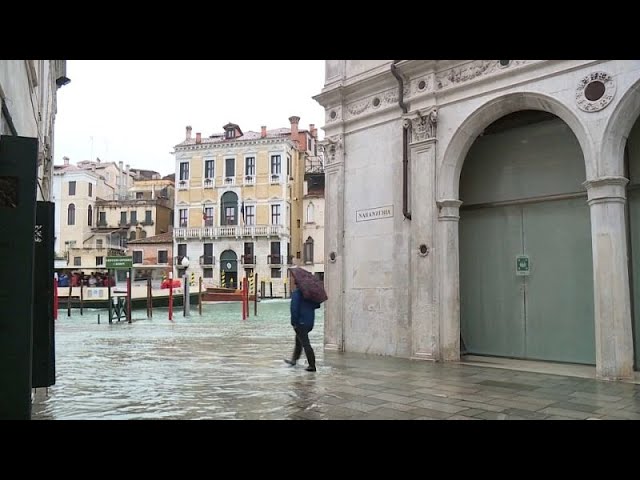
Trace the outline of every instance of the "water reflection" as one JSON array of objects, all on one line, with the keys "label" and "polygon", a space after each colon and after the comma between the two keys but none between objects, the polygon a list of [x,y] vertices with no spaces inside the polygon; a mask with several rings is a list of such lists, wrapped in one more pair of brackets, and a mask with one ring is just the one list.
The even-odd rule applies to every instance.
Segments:
[{"label": "water reflection", "polygon": [[[83,317],[75,310],[70,318],[61,314],[56,324],[56,385],[50,388],[48,397],[41,388],[33,407],[33,419],[282,419],[313,410],[314,396],[319,393],[316,376],[300,367],[291,369],[281,360],[289,355],[292,347],[292,334],[289,319],[288,301],[261,301],[257,315],[242,322],[240,305],[235,303],[204,305],[202,317],[194,310],[190,317],[183,317],[181,311],[169,322],[167,309],[155,309],[153,319],[147,319],[145,310],[134,312],[133,323],[104,324],[105,312],[86,310]],[[323,311],[322,307],[317,314],[318,326],[309,334],[321,365],[323,357],[322,349]],[[97,325],[98,312],[102,323]]]}]

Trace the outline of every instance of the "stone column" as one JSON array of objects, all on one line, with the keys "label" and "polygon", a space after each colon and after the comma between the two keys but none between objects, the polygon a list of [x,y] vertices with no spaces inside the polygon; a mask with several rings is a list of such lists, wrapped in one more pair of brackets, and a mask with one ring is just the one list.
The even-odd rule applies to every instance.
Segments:
[{"label": "stone column", "polygon": [[323,145],[325,156],[325,227],[324,231],[325,259],[325,286],[328,297],[325,307],[324,332],[324,346],[325,350],[344,351],[343,287],[344,237],[344,171],[343,138],[341,134],[324,139]]},{"label": "stone column", "polygon": [[459,208],[462,202],[455,199],[444,199],[437,202],[439,210],[438,218],[439,222],[438,229],[439,235],[438,239],[440,275],[440,352],[442,361],[460,361],[460,290],[459,267]]},{"label": "stone column", "polygon": [[628,264],[628,255],[626,233],[625,208],[626,197],[625,186],[628,181],[625,177],[612,176],[587,181],[583,184],[587,188],[591,217],[594,289],[596,363],[596,373],[598,378],[610,380],[633,378],[633,347]]},{"label": "stone column", "polygon": [[405,119],[404,127],[411,131],[410,155],[411,175],[409,179],[411,214],[409,267],[410,283],[411,359],[437,360],[439,356],[438,349],[438,333],[439,328],[437,314],[437,265],[434,253],[434,231],[436,210],[435,199],[435,151],[436,145],[435,132],[425,127],[429,125],[424,116],[414,120]]}]

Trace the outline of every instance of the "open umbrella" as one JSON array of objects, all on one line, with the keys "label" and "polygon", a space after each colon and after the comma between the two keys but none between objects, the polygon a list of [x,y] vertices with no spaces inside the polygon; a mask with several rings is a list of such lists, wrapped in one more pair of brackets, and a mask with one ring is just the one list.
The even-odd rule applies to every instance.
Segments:
[{"label": "open umbrella", "polygon": [[301,268],[292,268],[288,270],[294,278],[297,285],[305,299],[315,302],[319,304],[328,299],[323,282],[310,272]]}]

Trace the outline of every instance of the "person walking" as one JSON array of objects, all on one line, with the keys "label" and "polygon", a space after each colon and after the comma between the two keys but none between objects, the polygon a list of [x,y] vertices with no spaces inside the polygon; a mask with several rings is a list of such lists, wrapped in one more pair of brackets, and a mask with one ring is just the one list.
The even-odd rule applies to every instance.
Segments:
[{"label": "person walking", "polygon": [[304,297],[302,291],[298,286],[297,280],[301,277],[298,271],[303,269],[294,268],[289,270],[290,276],[291,300],[290,306],[291,318],[291,324],[295,332],[295,345],[291,359],[285,359],[284,361],[291,366],[295,366],[301,356],[302,350],[304,350],[308,363],[306,371],[312,372],[316,371],[315,353],[310,343],[309,336],[309,332],[313,331],[315,316],[315,310],[320,307],[320,303]]}]

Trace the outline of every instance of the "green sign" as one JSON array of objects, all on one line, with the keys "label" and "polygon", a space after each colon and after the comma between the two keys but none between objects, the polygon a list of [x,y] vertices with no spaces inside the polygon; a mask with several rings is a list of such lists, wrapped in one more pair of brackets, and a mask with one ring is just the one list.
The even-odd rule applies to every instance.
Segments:
[{"label": "green sign", "polygon": [[105,266],[109,269],[125,269],[132,268],[133,262],[131,256],[117,256],[115,257],[106,257],[106,261]]},{"label": "green sign", "polygon": [[516,257],[516,274],[522,276],[528,276],[530,273],[530,263],[528,255],[520,255]]}]

